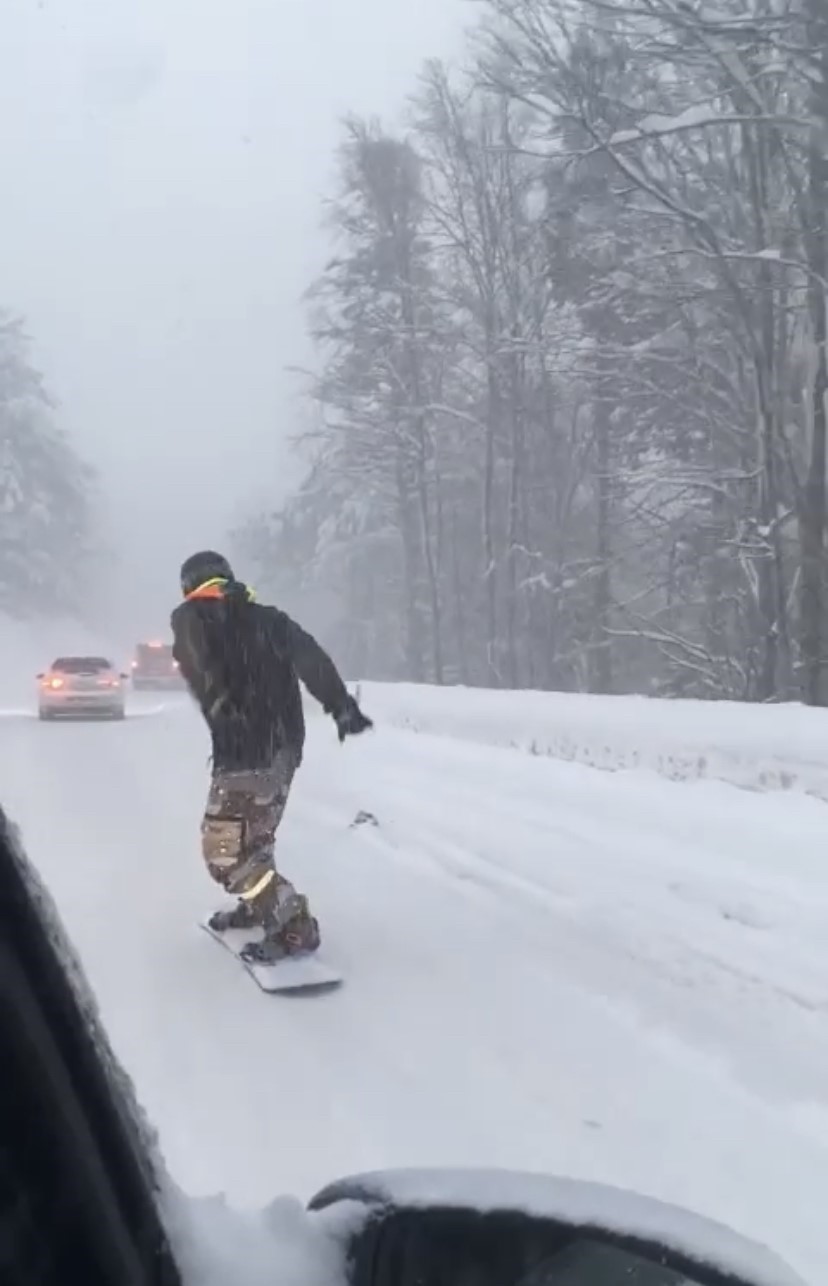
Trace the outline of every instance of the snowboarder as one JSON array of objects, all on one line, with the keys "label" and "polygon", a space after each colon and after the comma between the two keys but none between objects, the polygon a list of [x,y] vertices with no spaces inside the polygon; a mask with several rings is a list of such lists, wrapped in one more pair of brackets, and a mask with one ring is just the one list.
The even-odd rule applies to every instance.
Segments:
[{"label": "snowboarder", "polygon": [[316,951],[320,942],[319,926],[302,894],[274,866],[275,835],[285,809],[292,780],[302,758],[305,731],[299,678],[335,721],[340,740],[373,727],[346,688],[334,664],[315,639],[278,608],[258,604],[252,591],[235,577],[227,558],[213,551],[202,551],[185,560],[180,575],[184,601],[172,612],[173,652],[181,673],[205,718],[212,738],[212,778],[202,826],[202,852],[210,875],[239,900],[234,908],[216,912],[208,923],[217,931],[262,926],[263,941],[248,943],[241,954],[250,962],[270,963],[291,955]]}]

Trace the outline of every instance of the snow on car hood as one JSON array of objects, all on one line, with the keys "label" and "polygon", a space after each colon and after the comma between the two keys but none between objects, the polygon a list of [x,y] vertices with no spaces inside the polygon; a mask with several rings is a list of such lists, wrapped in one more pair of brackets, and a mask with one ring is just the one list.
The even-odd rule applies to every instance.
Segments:
[{"label": "snow on car hood", "polygon": [[749,1279],[758,1286],[805,1286],[803,1280],[767,1248],[712,1220],[658,1200],[602,1184],[510,1170],[463,1169],[408,1169],[363,1173],[331,1185],[314,1197],[312,1205],[335,1198],[338,1192],[408,1206],[440,1205],[469,1207],[480,1211],[511,1210],[558,1219],[576,1225],[590,1225],[658,1240],[667,1247],[726,1272]]},{"label": "snow on car hood", "polygon": [[166,1205],[167,1225],[184,1286],[318,1286],[348,1286],[346,1256],[349,1237],[366,1219],[367,1208],[354,1202],[316,1213],[307,1211],[298,1198],[279,1197],[259,1211],[235,1210],[222,1196],[194,1198],[169,1191]]}]

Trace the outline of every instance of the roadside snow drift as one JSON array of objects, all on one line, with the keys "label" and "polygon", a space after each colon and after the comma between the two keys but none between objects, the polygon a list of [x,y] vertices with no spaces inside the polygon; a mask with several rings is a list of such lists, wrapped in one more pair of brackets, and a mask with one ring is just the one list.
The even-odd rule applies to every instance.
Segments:
[{"label": "roadside snow drift", "polygon": [[828,711],[794,704],[758,706],[732,702],[669,701],[637,696],[610,697],[530,691],[509,692],[458,687],[440,688],[422,685],[362,683],[363,704],[382,720],[397,727],[514,748],[606,770],[647,769],[673,780],[713,779],[756,790],[798,790],[828,801]]}]

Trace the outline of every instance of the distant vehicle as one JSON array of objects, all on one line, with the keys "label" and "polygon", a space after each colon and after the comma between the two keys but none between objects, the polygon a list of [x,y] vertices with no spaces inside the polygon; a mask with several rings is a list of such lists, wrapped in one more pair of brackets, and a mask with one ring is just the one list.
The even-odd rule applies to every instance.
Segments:
[{"label": "distant vehicle", "polygon": [[64,656],[56,659],[48,671],[37,676],[39,683],[39,718],[46,721],[60,717],[77,717],[119,719],[125,718],[124,683],[130,676],[120,673],[107,658],[92,656]]},{"label": "distant vehicle", "polygon": [[177,689],[184,686],[177,663],[173,657],[172,646],[158,642],[144,642],[137,645],[132,663],[132,681],[134,689]]}]

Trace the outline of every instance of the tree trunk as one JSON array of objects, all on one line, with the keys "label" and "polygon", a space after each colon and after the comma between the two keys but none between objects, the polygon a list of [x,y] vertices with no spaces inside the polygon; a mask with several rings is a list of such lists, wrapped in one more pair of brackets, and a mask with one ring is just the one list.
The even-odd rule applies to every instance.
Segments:
[{"label": "tree trunk", "polygon": [[[506,628],[508,685],[514,689],[520,687],[520,669],[517,636],[519,596],[518,585],[518,555],[520,510],[519,506],[523,448],[523,363],[521,355],[514,350],[511,355],[511,423],[512,427],[511,464],[507,534],[507,569],[508,577],[506,603]],[[516,327],[512,337],[513,345],[519,340]]]},{"label": "tree trunk", "polygon": [[804,674],[803,697],[809,705],[824,705],[828,696],[823,682],[824,576],[826,509],[826,394],[828,390],[828,361],[826,357],[826,295],[824,283],[828,269],[828,230],[826,226],[826,203],[828,199],[828,55],[824,46],[828,35],[828,21],[821,0],[810,0],[809,47],[818,52],[821,77],[814,87],[814,114],[816,118],[808,153],[809,225],[806,242],[809,266],[813,275],[809,284],[809,307],[815,355],[815,365],[811,395],[811,435],[810,452],[800,524],[802,564],[801,597],[801,649]]},{"label": "tree trunk", "polygon": [[461,684],[467,685],[469,681],[465,595],[460,564],[456,509],[452,509],[451,522],[451,554],[453,593],[455,609],[455,631],[456,635],[458,676]]},{"label": "tree trunk", "polygon": [[403,559],[403,616],[405,623],[405,633],[404,646],[408,675],[413,682],[423,682],[426,676],[424,662],[425,651],[419,598],[421,551],[421,542],[419,536],[419,526],[411,463],[400,451],[397,463],[397,481],[399,520]]},{"label": "tree trunk", "polygon": [[609,629],[612,600],[612,590],[610,564],[611,556],[611,479],[610,406],[600,395],[595,404],[597,508],[597,539],[596,550],[597,568],[594,587],[592,640],[589,655],[589,686],[591,692],[607,694],[613,692],[613,677],[611,643]]},{"label": "tree trunk", "polygon": [[435,683],[443,685],[442,632],[440,596],[437,570],[432,543],[428,490],[424,464],[420,462],[418,473],[418,490],[422,543],[427,581],[430,612],[433,677]]},{"label": "tree trunk", "polygon": [[494,356],[490,346],[487,375],[488,407],[486,430],[483,494],[483,542],[485,567],[484,572],[487,615],[486,669],[489,686],[497,687],[502,685],[498,659],[497,611],[497,582],[494,537],[495,442],[496,426],[500,417],[500,394],[497,376],[493,368]]}]

